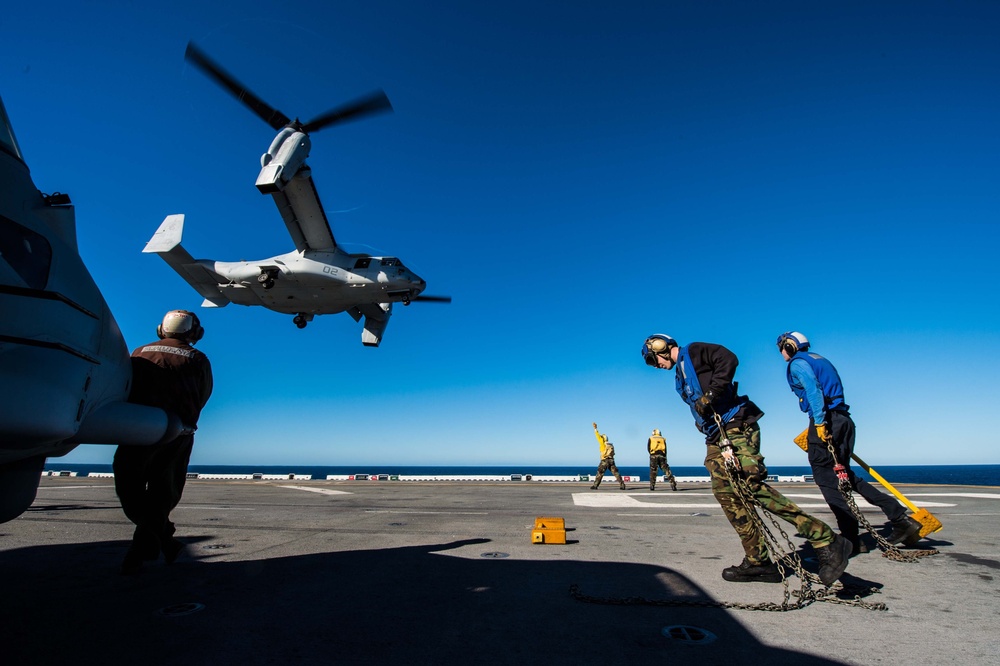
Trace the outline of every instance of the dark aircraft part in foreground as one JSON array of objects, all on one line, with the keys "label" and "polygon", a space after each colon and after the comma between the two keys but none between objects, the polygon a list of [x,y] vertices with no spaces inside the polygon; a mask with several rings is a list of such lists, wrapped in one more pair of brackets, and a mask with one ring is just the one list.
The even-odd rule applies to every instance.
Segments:
[{"label": "dark aircraft part in foreground", "polygon": [[0,498],[0,522],[6,522],[19,516],[32,504],[35,498],[40,478],[46,458],[41,455],[14,461],[0,466],[0,489],[2,489],[2,498]]},{"label": "dark aircraft part in foreground", "polygon": [[78,254],[74,209],[67,194],[43,195],[33,184],[3,105],[0,101],[0,313],[0,384],[5,390],[0,405],[0,523],[17,517],[33,503],[46,457],[65,455],[80,443],[149,445],[172,439],[184,430],[178,419],[159,409],[126,403],[131,382],[131,366],[125,341],[100,291]]}]

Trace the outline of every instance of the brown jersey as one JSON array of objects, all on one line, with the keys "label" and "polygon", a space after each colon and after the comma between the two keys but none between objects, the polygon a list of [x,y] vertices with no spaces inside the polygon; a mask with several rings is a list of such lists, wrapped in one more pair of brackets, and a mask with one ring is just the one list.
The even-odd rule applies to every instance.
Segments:
[{"label": "brown jersey", "polygon": [[185,341],[173,338],[166,338],[137,348],[132,353],[133,381],[129,401],[139,404],[161,408],[177,415],[185,425],[196,426],[201,412],[213,390],[213,378],[210,364],[206,355],[193,347]]}]

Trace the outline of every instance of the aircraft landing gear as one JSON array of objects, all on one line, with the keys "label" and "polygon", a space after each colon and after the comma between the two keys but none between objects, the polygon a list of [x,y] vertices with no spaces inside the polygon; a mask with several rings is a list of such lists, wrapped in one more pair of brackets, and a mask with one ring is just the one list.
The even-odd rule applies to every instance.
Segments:
[{"label": "aircraft landing gear", "polygon": [[293,323],[300,329],[305,328],[308,322],[302,315],[296,315],[293,319]]},{"label": "aircraft landing gear", "polygon": [[275,274],[270,271],[263,271],[258,275],[257,280],[265,290],[269,290],[274,286],[275,282]]}]

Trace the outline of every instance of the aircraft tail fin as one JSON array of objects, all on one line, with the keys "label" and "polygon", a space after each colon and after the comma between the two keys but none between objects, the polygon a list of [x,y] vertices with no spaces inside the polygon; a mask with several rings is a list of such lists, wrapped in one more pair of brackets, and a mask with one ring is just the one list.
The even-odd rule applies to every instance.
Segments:
[{"label": "aircraft tail fin", "polygon": [[180,246],[183,232],[184,214],[175,214],[167,216],[143,249],[143,253],[155,253],[160,254],[172,251],[177,247],[182,253],[187,254]]},{"label": "aircraft tail fin", "polygon": [[142,252],[157,254],[202,296],[206,301],[202,306],[215,307],[223,307],[230,302],[219,290],[217,280],[180,245],[183,232],[184,214],[167,215]]}]

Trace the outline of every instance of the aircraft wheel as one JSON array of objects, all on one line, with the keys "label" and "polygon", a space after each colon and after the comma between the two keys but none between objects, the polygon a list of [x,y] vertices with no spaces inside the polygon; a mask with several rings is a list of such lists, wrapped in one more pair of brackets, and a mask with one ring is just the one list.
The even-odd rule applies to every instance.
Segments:
[{"label": "aircraft wheel", "polygon": [[257,280],[260,283],[265,283],[273,280],[271,276],[265,272],[258,275]]},{"label": "aircraft wheel", "polygon": [[274,287],[274,283],[275,284],[273,280],[269,280],[265,281],[260,281],[263,289],[268,290]]},{"label": "aircraft wheel", "polygon": [[297,315],[293,319],[293,323],[300,329],[306,328],[307,322],[303,317]]}]

